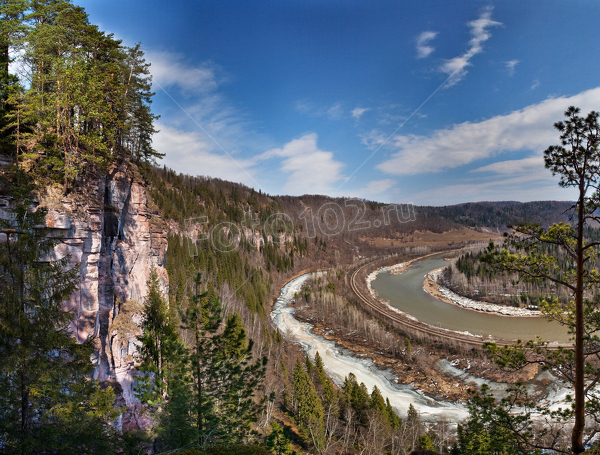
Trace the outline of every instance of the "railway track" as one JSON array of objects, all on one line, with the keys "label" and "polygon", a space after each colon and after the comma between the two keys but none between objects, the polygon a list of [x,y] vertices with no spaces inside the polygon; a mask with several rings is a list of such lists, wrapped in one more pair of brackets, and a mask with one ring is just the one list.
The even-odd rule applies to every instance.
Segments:
[{"label": "railway track", "polygon": [[[421,322],[416,322],[395,314],[384,308],[381,303],[377,301],[371,296],[364,293],[357,284],[357,277],[362,270],[369,266],[372,266],[375,261],[363,265],[352,273],[350,279],[350,285],[352,290],[361,302],[370,310],[379,316],[396,324],[410,329],[424,335],[453,342],[471,345],[475,347],[482,347],[485,342],[493,341],[500,346],[505,346],[512,345],[513,341],[507,340],[489,339],[485,340],[440,329],[428,325]],[[547,347],[553,350],[559,347]],[[562,347],[571,347],[566,345]]]}]

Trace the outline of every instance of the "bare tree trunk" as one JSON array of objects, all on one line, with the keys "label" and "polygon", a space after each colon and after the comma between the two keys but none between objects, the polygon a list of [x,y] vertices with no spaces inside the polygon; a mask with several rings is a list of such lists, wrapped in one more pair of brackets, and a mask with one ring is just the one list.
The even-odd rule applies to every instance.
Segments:
[{"label": "bare tree trunk", "polygon": [[585,183],[582,176],[579,186],[578,219],[577,252],[577,281],[575,293],[575,310],[576,322],[575,345],[575,422],[572,433],[572,451],[577,454],[584,452],[583,439],[585,420],[584,368],[584,353],[583,338],[584,332],[583,309],[583,286],[584,264],[583,237],[584,207]]}]

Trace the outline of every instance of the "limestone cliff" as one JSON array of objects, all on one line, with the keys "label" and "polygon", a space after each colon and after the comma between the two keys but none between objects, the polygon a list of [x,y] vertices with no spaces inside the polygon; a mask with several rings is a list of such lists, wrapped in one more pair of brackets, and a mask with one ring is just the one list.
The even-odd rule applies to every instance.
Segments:
[{"label": "limestone cliff", "polygon": [[167,244],[167,226],[160,218],[158,210],[152,208],[140,175],[134,164],[122,164],[115,167],[106,175],[87,186],[87,190],[50,203],[41,196],[40,203],[48,208],[46,224],[61,239],[54,252],[56,259],[70,254],[73,265],[79,268],[81,280],[78,290],[67,304],[76,314],[72,329],[80,340],[91,336],[97,340],[97,348],[95,377],[101,381],[118,381],[123,389],[123,398],[128,407],[136,402],[132,389],[133,356],[136,349],[136,324],[120,324],[121,331],[116,329],[115,322],[121,311],[129,303],[128,313],[120,318],[136,318],[131,301],[143,302],[151,265],[156,267],[166,296],[168,287],[168,278],[165,267]]}]

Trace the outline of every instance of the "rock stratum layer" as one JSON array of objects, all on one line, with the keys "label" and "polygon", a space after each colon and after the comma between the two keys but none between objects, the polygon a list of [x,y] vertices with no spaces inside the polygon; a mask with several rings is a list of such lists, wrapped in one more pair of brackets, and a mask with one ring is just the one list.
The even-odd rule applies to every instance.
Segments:
[{"label": "rock stratum layer", "polygon": [[[123,398],[127,407],[136,403],[132,388],[137,329],[136,324],[128,324],[129,330],[117,330],[113,324],[126,303],[132,301],[143,302],[150,268],[155,267],[162,285],[164,294],[168,295],[168,278],[165,268],[167,245],[167,229],[157,210],[152,208],[141,177],[136,167],[130,164],[122,164],[112,169],[107,176],[99,178],[88,187],[84,196],[62,198],[48,210],[46,224],[60,240],[54,251],[54,257],[58,259],[70,255],[71,264],[79,268],[81,280],[78,289],[65,304],[74,312],[73,331],[80,341],[93,336],[97,341],[95,378],[101,381],[116,381],[121,385]],[[127,317],[136,319],[134,314]]]}]

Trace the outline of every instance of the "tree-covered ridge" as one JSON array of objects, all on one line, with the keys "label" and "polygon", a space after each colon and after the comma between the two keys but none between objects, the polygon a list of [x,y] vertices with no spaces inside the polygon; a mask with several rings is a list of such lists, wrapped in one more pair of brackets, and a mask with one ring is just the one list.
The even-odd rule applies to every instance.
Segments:
[{"label": "tree-covered ridge", "polygon": [[178,173],[165,167],[144,166],[140,169],[149,188],[149,192],[165,218],[176,221],[181,228],[185,228],[185,219],[203,216],[208,216],[208,226],[211,227],[222,221],[229,221],[242,224],[250,225],[251,220],[247,218],[245,214],[250,211],[256,219],[263,222],[273,214],[286,211],[284,206],[269,196],[253,189],[240,184],[224,181],[220,179],[200,176],[196,177]]},{"label": "tree-covered ridge", "polygon": [[447,220],[464,226],[480,228],[492,228],[506,231],[507,226],[526,223],[537,224],[547,227],[554,222],[569,222],[569,210],[572,206],[572,202],[548,201],[537,201],[524,203],[513,201],[507,202],[477,202],[438,207],[418,207],[416,210],[425,214],[436,214]]},{"label": "tree-covered ridge", "polygon": [[[19,1],[0,1],[0,46],[2,62],[0,70],[0,152],[8,157],[19,167],[24,169],[43,182],[60,182],[65,193],[75,184],[94,174],[91,170],[104,171],[116,160],[152,161],[161,155],[152,148],[153,122],[157,117],[151,112],[151,78],[139,44],[130,48],[90,23],[87,14],[82,7],[76,6],[67,0]],[[10,74],[14,67],[17,74]]]},{"label": "tree-covered ridge", "polygon": [[245,255],[239,250],[224,252],[215,249],[210,242],[202,242],[196,256],[190,255],[191,241],[186,237],[173,233],[169,238],[166,269],[169,275],[170,284],[169,291],[169,302],[172,307],[179,308],[186,304],[186,300],[189,296],[192,280],[199,269],[212,279],[217,288],[222,288],[225,283],[232,289],[237,297],[243,299],[250,310],[259,314],[263,317],[267,316],[265,303],[267,293],[270,286],[269,277],[265,275],[262,269],[251,265],[249,256]]}]

